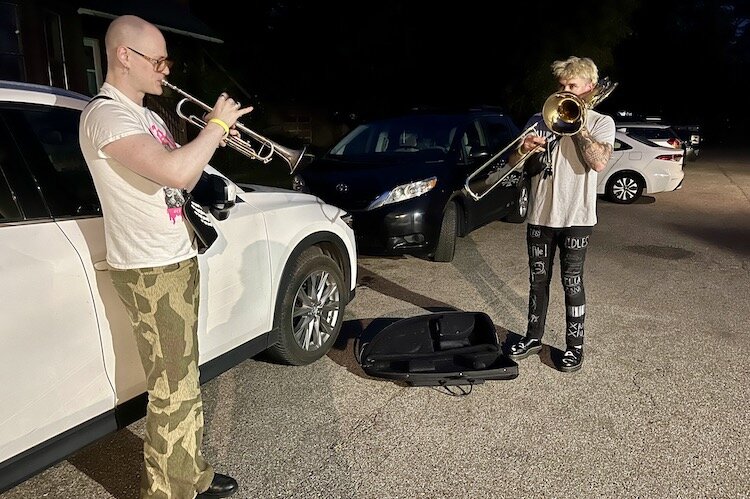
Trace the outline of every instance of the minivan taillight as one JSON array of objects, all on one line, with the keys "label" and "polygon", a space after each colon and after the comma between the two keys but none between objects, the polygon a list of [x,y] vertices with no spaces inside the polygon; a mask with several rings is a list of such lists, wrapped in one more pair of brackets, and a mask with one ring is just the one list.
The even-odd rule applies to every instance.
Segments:
[{"label": "minivan taillight", "polygon": [[667,140],[667,143],[671,145],[672,147],[677,148],[681,148],[682,145],[680,140],[678,138],[672,137]]},{"label": "minivan taillight", "polygon": [[663,160],[680,162],[682,159],[683,155],[681,154],[667,154],[665,155],[660,155],[655,158],[656,159]]}]

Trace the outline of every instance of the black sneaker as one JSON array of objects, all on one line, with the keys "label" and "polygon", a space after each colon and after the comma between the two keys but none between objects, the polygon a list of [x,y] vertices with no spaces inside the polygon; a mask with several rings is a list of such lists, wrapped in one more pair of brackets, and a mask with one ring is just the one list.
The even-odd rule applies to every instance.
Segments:
[{"label": "black sneaker", "polygon": [[541,339],[525,337],[516,343],[510,346],[510,351],[508,355],[511,359],[516,360],[523,359],[535,353],[538,353],[542,348],[542,344]]},{"label": "black sneaker", "polygon": [[564,372],[571,372],[579,370],[582,366],[583,362],[583,346],[568,346],[562,357],[561,361],[560,370]]}]

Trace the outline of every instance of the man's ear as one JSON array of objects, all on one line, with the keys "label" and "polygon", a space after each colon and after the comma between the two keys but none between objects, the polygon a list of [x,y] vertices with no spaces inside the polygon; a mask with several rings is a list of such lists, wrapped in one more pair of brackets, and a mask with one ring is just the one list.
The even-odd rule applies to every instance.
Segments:
[{"label": "man's ear", "polygon": [[116,56],[121,65],[128,69],[129,69],[129,55],[127,47],[123,46],[118,46],[116,49]]}]

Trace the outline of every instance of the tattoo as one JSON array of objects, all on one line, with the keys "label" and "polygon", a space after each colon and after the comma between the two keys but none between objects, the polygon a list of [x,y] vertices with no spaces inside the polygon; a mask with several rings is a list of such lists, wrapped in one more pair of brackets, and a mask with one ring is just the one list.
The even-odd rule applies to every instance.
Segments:
[{"label": "tattoo", "polygon": [[584,126],[581,131],[572,137],[580,152],[583,160],[589,168],[599,171],[607,164],[613,152],[613,148],[611,144],[607,143],[596,142]]}]

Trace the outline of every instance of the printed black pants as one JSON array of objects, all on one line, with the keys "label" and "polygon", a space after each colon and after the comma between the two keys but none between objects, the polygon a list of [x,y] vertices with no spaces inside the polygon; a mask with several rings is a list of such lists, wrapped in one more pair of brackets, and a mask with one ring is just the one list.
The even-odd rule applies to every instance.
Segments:
[{"label": "printed black pants", "polygon": [[566,345],[571,346],[582,346],[584,337],[585,297],[583,278],[583,270],[586,251],[592,231],[591,226],[578,226],[566,228],[553,228],[529,224],[527,230],[527,243],[529,259],[530,283],[528,322],[527,336],[541,339],[544,333],[549,297],[549,291],[556,248],[560,248],[560,258],[562,283],[565,294],[566,316]]}]

